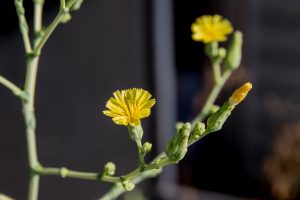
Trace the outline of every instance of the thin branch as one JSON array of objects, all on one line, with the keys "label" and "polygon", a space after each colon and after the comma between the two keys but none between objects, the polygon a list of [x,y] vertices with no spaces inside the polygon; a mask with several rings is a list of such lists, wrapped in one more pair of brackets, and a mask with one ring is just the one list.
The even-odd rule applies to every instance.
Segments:
[{"label": "thin branch", "polygon": [[36,36],[42,29],[43,13],[44,0],[35,0],[34,3],[34,32]]},{"label": "thin branch", "polygon": [[28,54],[32,52],[31,42],[30,41],[29,34],[29,30],[27,21],[25,15],[25,10],[23,4],[23,0],[15,0],[15,4],[16,10],[18,16],[19,22],[20,31],[22,35],[24,45],[26,53]]},{"label": "thin branch", "polygon": [[0,84],[1,84],[8,88],[13,94],[22,99],[24,99],[26,95],[25,94],[23,90],[22,90],[10,81],[2,76],[0,74]]},{"label": "thin branch", "polygon": [[193,128],[198,121],[202,122],[206,116],[207,117],[210,113],[210,110],[216,100],[217,96],[218,97],[221,90],[228,79],[232,73],[232,70],[229,70],[225,71],[222,77],[221,77],[217,83],[215,83],[202,109],[199,113],[194,119],[191,124]]},{"label": "thin branch", "polygon": [[43,47],[55,29],[60,23],[66,13],[65,12],[72,7],[77,0],[70,0],[66,5],[66,7],[64,8],[61,7],[61,8],[57,15],[50,25],[46,28],[45,32],[40,39],[37,44],[34,50],[36,53],[40,52]]}]

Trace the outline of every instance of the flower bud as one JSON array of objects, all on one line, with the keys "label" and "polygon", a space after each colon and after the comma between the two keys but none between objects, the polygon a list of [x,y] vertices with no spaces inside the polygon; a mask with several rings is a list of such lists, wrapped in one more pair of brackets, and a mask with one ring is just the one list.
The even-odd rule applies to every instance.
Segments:
[{"label": "flower bud", "polygon": [[227,54],[224,61],[224,64],[227,69],[231,69],[233,70],[238,68],[241,62],[242,52],[243,36],[242,32],[238,31],[236,31],[233,36],[233,39],[228,49]]},{"label": "flower bud", "polygon": [[245,97],[246,97],[248,93],[252,88],[252,84],[249,82],[246,83],[242,86],[236,90],[234,92],[231,97],[230,97],[228,102],[230,102],[228,103],[232,105],[236,105],[238,104],[242,101],[243,101]]},{"label": "flower bud", "polygon": [[224,103],[222,107],[208,118],[207,125],[207,130],[210,132],[214,132],[219,130],[223,127],[222,126],[231,113],[235,106],[230,104],[227,102],[225,103]]},{"label": "flower bud", "polygon": [[130,139],[134,141],[141,140],[143,135],[143,130],[141,126],[141,125],[134,126],[128,125],[128,127]]},{"label": "flower bud", "polygon": [[178,125],[177,128],[178,128],[174,136],[170,139],[165,148],[165,152],[168,157],[170,161],[177,162],[181,160],[185,155],[187,151],[188,146],[188,142],[191,128],[191,124],[190,123],[186,123],[182,125],[181,128]]},{"label": "flower bud", "polygon": [[146,154],[150,152],[152,148],[152,144],[148,142],[146,142],[144,143],[142,149],[143,147],[143,153]]},{"label": "flower bud", "polygon": [[70,13],[69,12],[65,12],[67,13],[64,13],[62,19],[61,18],[61,23],[66,23],[70,21],[71,19],[72,18]]},{"label": "flower bud", "polygon": [[201,122],[197,122],[195,125],[195,126],[193,130],[189,139],[189,144],[193,143],[199,139],[205,132],[205,124]]},{"label": "flower bud", "polygon": [[104,175],[113,176],[115,174],[116,168],[115,164],[111,162],[108,162],[104,167],[104,173],[103,171]]},{"label": "flower bud", "polygon": [[135,184],[128,180],[123,181],[122,183],[124,190],[128,191],[132,191],[135,187]]}]

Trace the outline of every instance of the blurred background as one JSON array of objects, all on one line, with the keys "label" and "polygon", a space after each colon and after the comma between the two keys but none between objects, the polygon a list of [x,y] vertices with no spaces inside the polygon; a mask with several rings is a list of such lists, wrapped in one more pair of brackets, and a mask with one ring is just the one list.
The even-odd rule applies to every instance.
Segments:
[{"label": "blurred background", "polygon": [[[217,101],[218,105],[225,101],[235,88],[248,81],[253,83],[254,89],[243,103],[237,107],[220,132],[208,136],[190,148],[187,155],[178,166],[168,166],[159,178],[149,180],[139,186],[146,199],[223,199],[299,199],[300,181],[300,124],[299,62],[300,42],[300,2],[296,0],[253,0],[249,1],[227,0],[90,0],[85,2],[80,10],[72,15],[72,19],[69,23],[59,26],[47,43],[42,53],[37,87],[36,108],[38,122],[37,135],[39,158],[44,166],[64,167],[82,171],[101,171],[104,164],[110,160],[117,164],[117,174],[124,174],[136,167],[137,159],[135,145],[128,138],[127,130],[123,127],[114,125],[110,118],[106,117],[101,113],[107,100],[115,90],[133,87],[142,87],[153,93],[158,103],[154,108],[152,116],[143,121],[146,133],[144,140],[152,142],[155,148],[149,160],[162,150],[168,138],[173,134],[175,121],[190,121],[200,109],[212,85],[212,77],[210,63],[204,55],[202,44],[192,41],[190,27],[197,17],[206,14],[221,14],[232,22],[234,28],[244,33],[244,44],[242,65],[229,80]],[[26,142],[20,102],[1,85],[0,125],[0,192],[20,200],[26,199],[28,175]],[[23,48],[13,1],[2,1],[0,8],[0,73],[21,87],[24,80],[25,66]],[[73,179],[63,179],[56,177],[41,177],[40,199],[46,200],[61,199],[97,199],[109,188],[109,184]],[[58,10],[59,1],[46,0],[44,23],[49,24]],[[32,27],[32,1],[25,1],[26,14]],[[135,199],[131,195],[125,199]]]}]

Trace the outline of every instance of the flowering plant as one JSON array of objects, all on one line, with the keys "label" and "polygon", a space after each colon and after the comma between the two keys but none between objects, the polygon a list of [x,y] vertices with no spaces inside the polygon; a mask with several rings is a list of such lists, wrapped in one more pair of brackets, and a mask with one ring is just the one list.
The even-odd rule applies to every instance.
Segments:
[{"label": "flowering plant", "polygon": [[[214,85],[202,109],[192,122],[180,123],[176,123],[176,131],[172,138],[166,144],[164,150],[149,163],[145,162],[144,158],[151,151],[152,145],[150,142],[143,142],[143,129],[141,123],[142,119],[150,116],[151,110],[156,101],[147,90],[134,88],[116,91],[106,104],[107,109],[102,112],[112,118],[113,122],[118,125],[127,126],[130,139],[136,143],[139,160],[137,168],[127,174],[119,176],[115,175],[116,167],[114,163],[108,162],[103,168],[102,172],[84,172],[71,170],[65,167],[61,168],[46,167],[40,163],[37,152],[36,143],[36,139],[35,96],[35,92],[38,66],[43,47],[57,26],[71,19],[70,13],[79,9],[84,0],[60,0],[60,8],[57,15],[51,23],[43,29],[42,21],[44,0],[34,0],[34,37],[30,39],[29,29],[25,15],[25,10],[23,4],[23,0],[15,0],[15,4],[25,51],[27,57],[26,62],[27,69],[25,77],[24,88],[19,87],[2,76],[0,76],[0,83],[6,87],[21,101],[26,128],[30,176],[28,194],[28,200],[37,200],[39,184],[41,176],[50,175],[59,176],[63,178],[73,178],[100,181],[112,183],[113,187],[99,199],[104,200],[115,199],[123,193],[134,189],[135,185],[147,178],[153,177],[159,174],[164,167],[171,164],[177,164],[187,153],[188,147],[210,133],[220,130],[222,126],[233,110],[246,96],[249,91],[252,87],[251,83],[246,83],[241,87],[235,91],[232,95],[219,109],[212,111],[216,99],[222,88],[233,71],[237,69],[241,61],[242,33],[238,31],[235,32],[231,43],[227,50],[224,48],[219,48],[219,42],[227,40],[228,35],[232,33],[233,29],[229,21],[218,15],[211,16],[207,15],[197,18],[195,23],[192,24],[192,40],[205,43],[205,51],[212,64],[214,75]],[[4,195],[0,195],[1,198],[9,198]]]}]

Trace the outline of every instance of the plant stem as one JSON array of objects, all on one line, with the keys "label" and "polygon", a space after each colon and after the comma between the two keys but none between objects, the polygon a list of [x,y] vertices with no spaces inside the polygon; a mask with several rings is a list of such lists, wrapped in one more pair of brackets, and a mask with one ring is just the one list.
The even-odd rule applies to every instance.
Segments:
[{"label": "plant stem", "polygon": [[33,175],[30,180],[29,182],[29,186],[28,197],[29,200],[38,199],[38,193],[39,185],[39,181],[40,177],[36,175]]},{"label": "plant stem", "polygon": [[[80,179],[93,180],[97,180],[107,182],[116,183],[120,181],[120,179],[119,177],[107,176],[101,176],[101,173],[85,172],[71,170],[64,168],[56,168],[44,167],[38,170],[37,169],[37,173],[41,175],[53,175],[60,176],[63,178],[71,178]],[[62,170],[65,170],[65,172],[62,172]]]},{"label": "plant stem", "polygon": [[[29,95],[27,101],[23,101],[23,113],[26,125],[26,131],[28,151],[29,165],[32,171],[34,171],[36,167],[40,165],[38,160],[36,138],[36,122],[34,105],[35,99],[35,95],[37,75],[39,60],[39,55],[37,54],[27,58],[27,68],[25,82],[24,90]],[[36,35],[41,31],[42,25],[43,1],[34,1],[34,30]],[[28,193],[28,200],[37,200],[38,198],[39,182],[40,176],[34,172],[30,178]]]},{"label": "plant stem", "polygon": [[[126,192],[123,187],[122,184],[118,183],[120,184],[116,184],[103,196],[98,200],[111,200],[115,199],[125,192]],[[158,175],[161,171],[162,170],[151,170],[149,171],[145,171],[139,175],[139,176],[132,180],[133,183],[136,184],[140,183],[141,182],[145,179],[150,177],[154,177]]]},{"label": "plant stem", "polygon": [[44,1],[36,1],[34,4],[34,30],[35,34],[38,34],[42,29],[42,25],[43,13],[43,9]]},{"label": "plant stem", "polygon": [[2,76],[0,74],[0,83],[6,87],[10,90],[11,90],[12,93],[18,97],[23,98],[25,98],[24,92],[18,87],[10,81]]},{"label": "plant stem", "polygon": [[216,62],[213,60],[212,59],[212,64],[214,75],[214,82],[215,84],[219,84],[219,83],[221,80],[221,73],[220,64]]},{"label": "plant stem", "polygon": [[[35,117],[34,104],[35,90],[37,74],[39,58],[38,56],[34,57],[35,58],[30,58],[27,62],[27,69],[24,89],[28,96],[27,101],[23,101],[23,113],[25,121],[26,127],[27,145],[28,151],[29,165],[32,170],[39,165],[37,152],[36,137],[36,132],[35,134],[36,126],[36,121]],[[37,200],[38,195],[39,181],[39,174],[34,174],[31,178],[29,186],[29,193],[28,200]]]},{"label": "plant stem", "polygon": [[32,49],[29,36],[29,30],[27,21],[25,15],[25,10],[23,4],[23,0],[15,0],[15,5],[19,21],[19,25],[20,31],[21,32],[24,45],[25,49],[25,52],[28,54],[32,52]]},{"label": "plant stem", "polygon": [[143,151],[143,147],[141,141],[142,140],[136,140],[137,148],[139,156],[139,166],[141,170],[143,170],[146,164],[145,165],[144,156],[145,156]]},{"label": "plant stem", "polygon": [[[106,182],[117,183],[121,182],[121,178],[120,177],[112,176],[101,176],[102,173],[88,172],[77,171],[66,169],[68,168],[61,168],[43,167],[39,167],[35,168],[35,173],[39,175],[52,175],[59,176],[63,178],[73,178],[80,179],[93,180],[97,180]],[[149,165],[145,166],[143,171],[141,171],[140,167],[137,168],[126,175],[122,176],[124,180],[129,180],[134,179],[138,177],[145,172],[154,170],[159,169],[162,167],[171,163],[166,156],[158,162],[153,162]]]},{"label": "plant stem", "polygon": [[42,49],[46,42],[49,38],[55,29],[59,24],[63,18],[65,14],[65,10],[71,8],[77,0],[71,0],[66,4],[66,8],[62,8],[61,6],[60,10],[53,21],[52,22],[46,29],[45,32],[40,39],[36,45],[35,49],[34,50],[37,54]]},{"label": "plant stem", "polygon": [[200,121],[200,122],[203,121],[206,116],[210,114],[211,107],[212,107],[221,90],[228,79],[232,73],[232,70],[228,70],[224,72],[223,77],[222,75],[218,82],[215,82],[213,87],[202,109],[199,113],[194,119],[191,124],[192,124],[192,128],[194,127],[196,123]]}]

